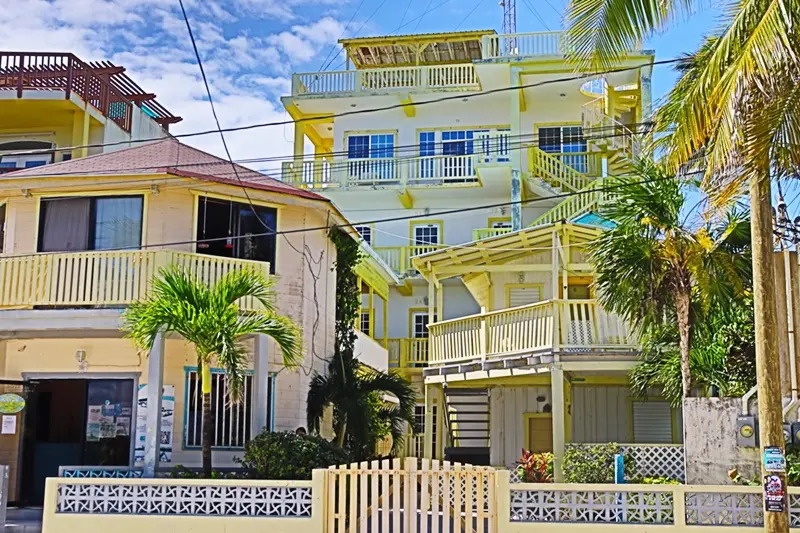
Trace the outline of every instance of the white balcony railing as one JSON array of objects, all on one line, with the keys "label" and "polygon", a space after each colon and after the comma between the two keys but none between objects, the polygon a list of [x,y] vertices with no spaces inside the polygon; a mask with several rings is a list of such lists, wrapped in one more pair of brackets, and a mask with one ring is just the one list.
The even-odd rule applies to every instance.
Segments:
[{"label": "white balcony railing", "polygon": [[487,35],[482,38],[483,59],[488,59],[504,57],[558,56],[564,55],[565,51],[563,43],[563,32],[536,32],[532,33],[522,33]]},{"label": "white balcony railing", "polygon": [[[125,306],[148,296],[152,287],[152,280],[162,266],[176,264],[188,270],[207,284],[213,284],[229,272],[236,270],[251,269],[269,275],[269,263],[167,250],[149,251],[133,250],[129,251],[96,251],[57,253],[46,253],[15,257],[0,257],[0,308],[23,308],[37,306],[69,307],[82,306]],[[252,298],[246,298],[240,306],[245,309],[261,309],[261,304]]]},{"label": "white balcony railing", "polygon": [[449,89],[478,90],[480,86],[473,63],[463,63],[450,65],[419,66],[305,73],[294,74],[292,81],[292,96],[363,94],[415,90],[445,90]]},{"label": "white balcony railing", "polygon": [[433,365],[486,359],[531,353],[543,353],[556,351],[577,353],[615,349],[631,351],[637,347],[637,340],[630,328],[621,318],[606,311],[593,300],[549,300],[530,305],[484,313],[436,323],[429,325],[430,359],[429,364]]},{"label": "white balcony railing", "polygon": [[416,274],[416,270],[414,270],[411,263],[411,259],[415,256],[434,251],[445,247],[445,245],[420,245],[418,246],[410,246],[372,247],[376,253],[392,270],[402,276]]}]

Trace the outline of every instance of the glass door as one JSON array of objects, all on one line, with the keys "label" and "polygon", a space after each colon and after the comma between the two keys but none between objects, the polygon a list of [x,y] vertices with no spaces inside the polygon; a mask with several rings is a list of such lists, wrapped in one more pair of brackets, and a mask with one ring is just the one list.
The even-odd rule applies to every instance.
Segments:
[{"label": "glass door", "polygon": [[84,436],[83,465],[116,466],[126,466],[130,464],[131,452],[131,441],[134,382],[129,379],[87,380],[85,431]]}]

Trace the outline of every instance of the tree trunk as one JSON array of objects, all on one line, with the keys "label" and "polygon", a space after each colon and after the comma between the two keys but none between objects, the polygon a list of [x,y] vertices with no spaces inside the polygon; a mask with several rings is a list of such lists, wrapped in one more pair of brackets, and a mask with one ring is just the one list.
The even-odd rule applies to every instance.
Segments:
[{"label": "tree trunk", "polygon": [[[758,411],[759,419],[760,443],[762,455],[765,447],[771,446],[784,447],[782,405],[779,356],[776,343],[770,337],[776,331],[777,325],[775,293],[775,276],[773,266],[773,243],[769,165],[765,162],[760,165],[762,171],[750,180],[750,198],[752,225],[752,246],[755,335]],[[788,513],[765,512],[765,531],[769,533],[789,533]],[[766,474],[762,464],[762,476]],[[788,496],[785,502],[788,511]]]},{"label": "tree trunk", "polygon": [[204,361],[202,365],[201,383],[203,398],[202,442],[202,462],[203,474],[205,478],[210,478],[212,474],[212,452],[211,447],[213,442],[214,430],[214,416],[211,399],[212,383],[210,367],[208,362]]},{"label": "tree trunk", "polygon": [[678,327],[679,333],[680,364],[681,370],[683,398],[691,397],[692,380],[690,364],[691,334],[691,318],[690,313],[691,297],[690,290],[679,290],[675,296]]}]

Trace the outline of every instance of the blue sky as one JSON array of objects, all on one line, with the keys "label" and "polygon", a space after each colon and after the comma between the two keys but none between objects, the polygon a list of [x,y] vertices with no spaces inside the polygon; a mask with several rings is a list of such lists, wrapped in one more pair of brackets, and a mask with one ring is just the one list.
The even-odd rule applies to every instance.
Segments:
[{"label": "blue sky", "polygon": [[[427,32],[478,29],[501,29],[502,9],[494,0],[226,0],[185,0],[212,87],[222,124],[226,127],[286,119],[278,98],[289,91],[291,72],[316,71],[339,36],[382,35],[396,33]],[[211,113],[176,0],[14,0],[0,9],[0,49],[26,51],[72,51],[84,60],[108,59],[127,67],[129,75],[148,91],[155,92],[166,107],[186,120],[171,129],[177,133],[214,128]],[[645,46],[656,50],[658,59],[666,59],[694,49],[704,35],[714,27],[714,10],[710,9],[677,22],[668,32],[650,39]],[[234,158],[285,156],[291,152],[292,126],[260,129],[228,135]],[[517,0],[518,32],[559,29],[566,0]],[[668,67],[656,67],[652,81],[655,100],[671,88],[675,75]],[[215,135],[186,140],[190,143],[221,155],[221,143]],[[329,68],[343,68],[343,56],[339,56]]]}]

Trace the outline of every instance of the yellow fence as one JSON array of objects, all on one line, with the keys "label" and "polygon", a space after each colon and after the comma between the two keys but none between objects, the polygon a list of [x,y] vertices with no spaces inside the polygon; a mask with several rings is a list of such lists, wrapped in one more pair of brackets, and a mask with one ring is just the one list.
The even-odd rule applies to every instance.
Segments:
[{"label": "yellow fence", "polygon": [[429,326],[430,344],[430,364],[441,364],[540,352],[554,352],[567,349],[576,352],[581,350],[634,349],[637,345],[637,340],[630,328],[621,318],[606,311],[593,300],[549,300],[529,305],[463,317],[456,319],[435,323]]},{"label": "yellow fence", "polygon": [[[747,533],[762,530],[764,518],[762,488],[739,486],[608,484],[599,485],[510,483],[509,471],[422,459],[408,458],[354,464],[314,471],[312,481],[53,478],[47,480],[43,518],[43,533],[173,531],[255,533],[265,531],[280,533],[553,533],[608,532],[612,533],[693,532]],[[800,524],[800,488],[789,487],[786,502],[793,526]]]},{"label": "yellow fence", "polygon": [[389,338],[387,347],[388,351],[389,367],[406,369],[413,368],[421,369],[427,365],[429,357],[429,343],[427,338]]},{"label": "yellow fence", "polygon": [[446,247],[443,245],[425,245],[423,246],[407,246],[385,247],[372,247],[378,256],[395,272],[401,275],[416,275],[416,270],[412,268],[411,261],[412,257],[437,250]]},{"label": "yellow fence", "polygon": [[540,178],[552,186],[566,192],[575,192],[585,188],[592,180],[591,176],[598,176],[600,172],[599,154],[587,152],[571,153],[547,153],[537,147],[530,146],[528,150],[528,169],[534,177]]},{"label": "yellow fence", "polygon": [[497,236],[506,234],[512,232],[512,228],[481,228],[479,229],[474,229],[472,235],[472,240],[476,241]]},{"label": "yellow fence", "polygon": [[[46,253],[15,257],[0,257],[0,308],[29,308],[35,306],[123,306],[144,298],[149,294],[153,278],[160,268],[172,264],[180,265],[207,284],[212,284],[233,270],[251,269],[269,275],[269,263],[166,250],[152,251],[135,250],[131,251],[94,251],[63,253]],[[251,298],[241,303],[244,309],[260,309],[260,304]]]}]

